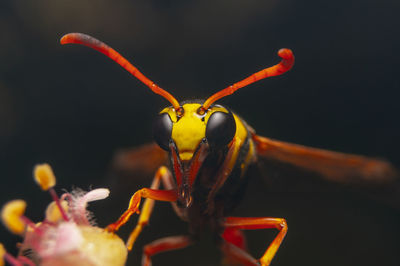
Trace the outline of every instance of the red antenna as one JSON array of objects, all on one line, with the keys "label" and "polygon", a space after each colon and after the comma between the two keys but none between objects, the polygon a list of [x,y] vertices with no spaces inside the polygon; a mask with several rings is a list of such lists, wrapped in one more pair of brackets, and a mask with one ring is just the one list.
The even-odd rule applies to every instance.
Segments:
[{"label": "red antenna", "polygon": [[278,55],[282,58],[281,62],[271,67],[262,70],[258,72],[253,74],[245,79],[234,84],[214,94],[205,101],[200,110],[201,112],[205,112],[214,102],[228,95],[233,94],[237,90],[248,85],[265,78],[280,75],[290,70],[294,63],[294,55],[290,49],[283,48],[278,51]]},{"label": "red antenna", "polygon": [[102,53],[117,63],[150,88],[153,92],[162,96],[170,102],[176,111],[180,111],[180,106],[178,101],[169,93],[157,85],[152,81],[145,76],[134,66],[130,62],[117,52],[113,49],[104,43],[88,35],[80,33],[70,33],[63,36],[60,41],[61,44],[68,44],[72,43],[84,45],[96,50]]}]

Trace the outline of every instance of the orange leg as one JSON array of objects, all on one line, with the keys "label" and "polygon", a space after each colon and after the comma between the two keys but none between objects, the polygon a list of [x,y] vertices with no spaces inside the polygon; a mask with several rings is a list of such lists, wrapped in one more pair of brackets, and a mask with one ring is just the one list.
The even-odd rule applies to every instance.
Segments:
[{"label": "orange leg", "polygon": [[192,244],[192,241],[190,237],[186,236],[173,236],[171,237],[167,237],[160,239],[156,240],[149,244],[144,247],[142,262],[142,266],[149,266],[152,264],[151,261],[151,257],[156,254],[172,250],[181,249],[186,247],[191,244]]},{"label": "orange leg", "polygon": [[[278,234],[271,244],[269,246],[259,261],[262,266],[268,266],[276,253],[284,238],[286,234],[288,229],[287,224],[285,219],[281,218],[271,218],[267,217],[261,218],[249,218],[233,217],[229,217],[224,220],[223,225],[224,227],[228,228],[245,230],[258,229],[264,229],[275,228],[279,230]],[[222,249],[226,255],[231,257],[236,260],[239,261],[245,265],[258,265],[257,261],[244,250],[231,243],[225,241],[222,245]]]},{"label": "orange leg", "polygon": [[[171,174],[166,167],[162,166],[158,170],[155,175],[154,179],[152,183],[151,188],[145,188],[141,189],[135,193],[131,198],[128,208],[115,223],[113,223],[107,226],[107,230],[113,232],[117,230],[124,224],[129,220],[130,216],[134,213],[139,213],[139,206],[142,198],[146,198],[141,211],[137,225],[130,235],[130,236],[127,242],[127,247],[130,251],[136,239],[141,232],[144,226],[148,224],[154,206],[155,200],[164,201],[175,202],[177,198],[177,194],[176,189],[172,189],[173,187],[173,182]],[[160,186],[160,181],[163,181],[164,186],[169,190],[157,190]]]}]

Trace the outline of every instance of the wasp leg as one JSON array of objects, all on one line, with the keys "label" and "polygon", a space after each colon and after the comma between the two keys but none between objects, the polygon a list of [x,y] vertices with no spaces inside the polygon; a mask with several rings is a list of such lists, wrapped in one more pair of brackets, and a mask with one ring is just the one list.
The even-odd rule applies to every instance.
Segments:
[{"label": "wasp leg", "polygon": [[167,237],[156,240],[145,246],[144,248],[142,260],[142,266],[149,266],[152,264],[151,261],[151,257],[156,254],[167,251],[185,248],[193,243],[191,238],[188,236],[170,236],[172,237]]},{"label": "wasp leg", "polygon": [[107,226],[107,230],[113,232],[117,230],[128,221],[131,215],[135,213],[139,213],[139,206],[142,198],[146,198],[138,223],[137,227],[132,232],[127,244],[129,250],[131,249],[134,242],[144,226],[148,223],[151,214],[154,206],[154,200],[164,201],[175,202],[177,198],[177,193],[176,189],[162,190],[158,190],[160,184],[160,180],[163,180],[164,185],[168,188],[172,188],[172,178],[170,173],[167,168],[162,166],[156,173],[154,179],[152,183],[151,188],[144,188],[139,190],[131,197],[130,202],[128,208],[120,217],[116,222],[111,224]]},{"label": "wasp leg", "polygon": [[[288,229],[287,224],[285,219],[281,218],[272,218],[266,217],[260,218],[228,217],[224,220],[223,225],[225,228],[229,228],[245,230],[258,229],[264,229],[275,228],[279,230],[278,234],[271,244],[269,246],[259,261],[262,266],[268,266],[276,253],[284,238],[286,234]],[[255,259],[250,256],[245,250],[239,248],[233,244],[225,241],[222,246],[222,249],[226,255],[230,256],[235,259],[246,265],[255,265]]]},{"label": "wasp leg", "polygon": [[[148,223],[155,204],[155,200],[148,198],[147,197],[144,203],[136,226],[130,235],[126,244],[128,250],[131,250],[137,238],[143,229]],[[156,173],[150,188],[153,189],[158,189],[160,186],[160,180],[162,181],[164,188],[171,191],[174,187],[174,181],[171,173],[165,166],[161,166]],[[177,206],[175,202],[171,202],[172,205],[176,213],[180,216],[179,208]]]}]

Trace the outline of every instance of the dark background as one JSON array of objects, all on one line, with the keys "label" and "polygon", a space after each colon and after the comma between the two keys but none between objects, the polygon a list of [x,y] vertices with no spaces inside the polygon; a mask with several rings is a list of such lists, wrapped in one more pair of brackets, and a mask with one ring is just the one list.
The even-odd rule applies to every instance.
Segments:
[{"label": "dark background", "polygon": [[[240,114],[261,135],[305,145],[384,158],[399,166],[399,73],[398,69],[399,23],[398,17],[400,2],[395,0],[334,1],[256,0],[238,1],[226,0],[180,1],[158,0],[147,1],[65,0],[3,0],[0,4],[0,165],[1,178],[0,199],[1,204],[11,199],[22,198],[28,201],[27,215],[35,221],[42,219],[45,207],[50,200],[47,194],[40,191],[32,180],[32,167],[39,162],[51,163],[58,178],[57,190],[74,186],[84,188],[105,186],[110,183],[112,156],[117,149],[136,146],[151,141],[151,119],[168,103],[104,56],[81,46],[61,46],[58,42],[62,35],[69,32],[83,32],[101,39],[123,54],[145,74],[180,100],[206,97],[223,88],[279,61],[276,52],[283,47],[292,48],[296,57],[294,69],[285,75],[256,83],[220,101]],[[272,265],[400,265],[400,211],[361,192],[324,182],[307,186],[308,180],[300,187],[288,185],[288,189],[265,193],[262,181],[255,179],[237,215],[283,217],[288,219],[289,232]],[[160,237],[185,232],[185,225],[176,218],[167,204],[157,204],[150,228],[143,233],[130,257],[130,264],[139,264],[142,245]],[[159,255],[154,260],[154,265],[219,265],[219,252],[207,237],[199,244],[184,250]],[[104,226],[115,219],[128,202],[129,195],[120,195],[116,190],[107,201],[92,203],[100,225]],[[275,235],[274,230],[249,232],[249,244],[253,254],[258,257]],[[1,227],[0,239],[12,253],[18,239]],[[133,189],[149,185],[149,180],[132,180]],[[123,206],[112,204],[118,197],[125,199]]]}]

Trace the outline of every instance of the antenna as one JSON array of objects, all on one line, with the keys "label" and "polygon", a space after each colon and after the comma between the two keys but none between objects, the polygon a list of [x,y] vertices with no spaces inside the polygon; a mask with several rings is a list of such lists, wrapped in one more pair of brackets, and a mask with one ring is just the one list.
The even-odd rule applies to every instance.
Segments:
[{"label": "antenna", "polygon": [[70,33],[63,36],[60,41],[61,44],[72,44],[70,43],[80,44],[89,47],[98,51],[102,53],[117,63],[150,88],[153,92],[162,96],[170,102],[176,111],[180,111],[180,106],[178,101],[168,92],[161,88],[152,81],[145,76],[134,66],[130,62],[117,52],[113,49],[104,43],[100,41],[95,38],[85,34],[79,33]]},{"label": "antenna", "polygon": [[260,80],[264,79],[268,77],[277,76],[282,74],[290,70],[294,63],[294,56],[291,50],[286,48],[283,48],[278,51],[278,55],[282,58],[281,62],[273,66],[264,69],[258,72],[253,74],[245,79],[234,84],[214,94],[206,100],[202,106],[199,111],[204,112],[216,101],[228,95],[232,94],[239,89]]}]

